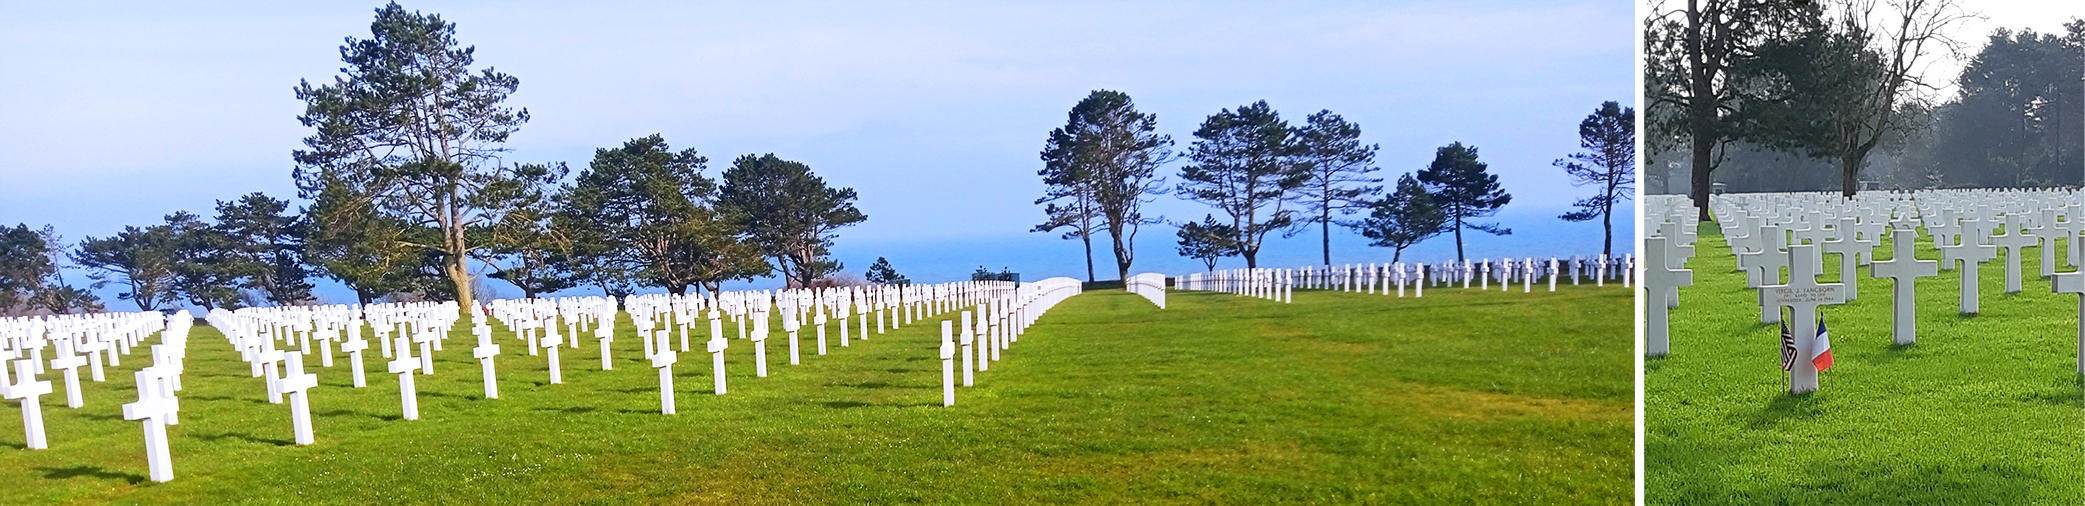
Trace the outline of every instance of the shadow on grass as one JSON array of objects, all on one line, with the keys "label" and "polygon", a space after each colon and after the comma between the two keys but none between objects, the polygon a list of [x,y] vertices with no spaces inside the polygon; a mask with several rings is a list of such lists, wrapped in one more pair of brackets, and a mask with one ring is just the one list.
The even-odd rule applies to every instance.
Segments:
[{"label": "shadow on grass", "polygon": [[1754,415],[1750,425],[1754,428],[1764,428],[1772,426],[1789,419],[1806,419],[1813,418],[1821,414],[1822,402],[1814,392],[1805,394],[1779,394],[1761,410]]},{"label": "shadow on grass", "polygon": [[387,417],[379,415],[367,413],[349,409],[332,409],[334,410],[316,411],[312,412],[312,416],[327,418],[353,416],[359,417],[364,416],[379,419],[387,419]]},{"label": "shadow on grass", "polygon": [[855,401],[837,400],[821,403],[826,407],[832,409],[848,409],[871,406],[870,403]]},{"label": "shadow on grass", "polygon": [[251,434],[232,432],[212,435],[202,435],[194,436],[208,442],[216,442],[228,439],[235,439],[252,443],[256,443],[269,444],[277,446],[291,446],[295,444],[293,441],[258,437]]},{"label": "shadow on grass", "polygon": [[40,467],[35,469],[44,474],[44,478],[53,480],[74,478],[111,479],[123,480],[131,484],[137,484],[147,480],[146,476],[136,474],[110,471],[97,466],[86,466],[82,465],[62,468]]}]

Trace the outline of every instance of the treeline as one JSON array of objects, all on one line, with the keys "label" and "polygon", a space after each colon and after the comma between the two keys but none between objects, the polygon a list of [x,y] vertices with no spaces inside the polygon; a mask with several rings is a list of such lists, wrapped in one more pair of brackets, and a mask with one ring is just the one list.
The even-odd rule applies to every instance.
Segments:
[{"label": "treeline", "polygon": [[[1126,277],[1134,260],[1133,242],[1141,226],[1163,223],[1162,217],[1145,217],[1141,207],[1168,193],[1214,208],[1203,220],[1176,223],[1179,255],[1200,260],[1212,271],[1221,258],[1241,257],[1254,268],[1269,234],[1279,231],[1285,237],[1318,231],[1323,262],[1331,264],[1331,228],[1346,227],[1372,240],[1372,246],[1393,248],[1396,260],[1404,249],[1442,234],[1454,234],[1458,259],[1464,258],[1464,230],[1506,236],[1511,230],[1485,220],[1512,200],[1478,156],[1478,148],[1458,142],[1439,148],[1426,168],[1402,175],[1388,188],[1375,176],[1378,146],[1361,142],[1361,127],[1326,109],[1309,115],[1301,125],[1292,125],[1264,100],[1208,116],[1193,133],[1195,140],[1185,154],[1175,153],[1172,137],[1157,133],[1156,116],[1138,111],[1126,93],[1098,89],[1072,108],[1066,125],[1050,132],[1041,156],[1046,194],[1035,203],[1043,205],[1047,220],[1033,229],[1036,233],[1063,230],[1062,238],[1080,240],[1085,247],[1089,281],[1094,278],[1093,239],[1104,236],[1112,247],[1117,275]],[[1631,197],[1635,175],[1633,110],[1608,101],[1580,124],[1582,152],[1554,162],[1579,184],[1597,187],[1597,193],[1576,203],[1577,210],[1559,217],[1569,221],[1603,220],[1606,252],[1612,252],[1612,219],[1616,205]],[[1182,158],[1177,184],[1168,186],[1158,169]]]},{"label": "treeline", "polygon": [[[1653,193],[1686,191],[1700,202],[1717,182],[1734,191],[1778,191],[1836,189],[1849,196],[1862,188],[2037,187],[2080,184],[2085,157],[2079,132],[2085,132],[2085,90],[2077,76],[2085,75],[2085,21],[2071,20],[2064,35],[1997,29],[1950,82],[1932,82],[1920,74],[1932,61],[1958,46],[1951,34],[1975,14],[1954,0],[1881,4],[1849,0],[1787,3],[1705,0],[1651,16],[1646,26],[1647,147]],[[1952,83],[1952,94],[1934,94]]]},{"label": "treeline", "polygon": [[[377,10],[370,40],[349,39],[340,49],[344,74],[319,87],[302,81],[293,92],[307,107],[298,120],[313,132],[293,154],[298,197],[310,203],[292,211],[290,202],[257,193],[218,206],[214,221],[182,211],[166,216],[162,224],[129,228],[109,238],[88,238],[68,250],[48,227],[40,233],[20,225],[6,235],[8,254],[0,300],[9,312],[99,310],[100,300],[63,282],[56,263],[59,253],[90,272],[95,287],[118,282],[128,290],[117,295],[146,310],[184,302],[208,308],[312,302],[312,278],[319,275],[343,283],[364,303],[385,300],[457,300],[467,307],[488,290],[476,274],[481,266],[531,296],[588,285],[615,296],[652,286],[680,295],[692,288],[716,291],[722,282],[780,275],[792,286],[811,285],[843,268],[828,253],[838,229],[863,222],[853,189],[831,187],[806,165],[769,154],[739,156],[715,180],[706,174],[708,159],[692,149],[674,151],[659,134],[633,139],[618,147],[597,149],[589,164],[575,173],[564,163],[516,164],[501,159],[507,139],[531,118],[526,110],[503,105],[520,81],[490,68],[472,69],[474,49],[454,40],[455,25],[436,16],[407,11],[394,3]],[[884,263],[878,278],[902,279]]]},{"label": "treeline", "polygon": [[[0,305],[10,313],[100,311],[102,302],[89,291],[65,284],[57,265],[61,257],[87,272],[93,289],[115,283],[125,290],[117,295],[145,311],[185,303],[207,309],[314,303],[312,279],[322,276],[348,285],[362,303],[398,300],[466,300],[490,296],[477,271],[512,284],[528,296],[590,285],[609,295],[625,295],[647,286],[682,295],[692,287],[716,292],[722,282],[780,275],[792,286],[809,286],[843,267],[827,255],[836,229],[864,221],[850,189],[829,187],[803,164],[768,155],[739,157],[722,175],[722,184],[704,175],[707,160],[694,150],[673,151],[660,135],[651,135],[597,151],[591,164],[574,176],[562,163],[508,167],[493,191],[477,193],[473,212],[485,216],[462,232],[468,260],[477,262],[459,293],[442,250],[440,225],[390,214],[341,185],[323,186],[309,205],[294,209],[288,201],[257,193],[217,204],[214,220],[183,211],[167,215],[161,224],[133,226],[106,238],[89,237],[67,247],[50,227],[37,232],[22,224],[4,233],[7,263],[0,268]],[[875,277],[896,282],[904,280],[881,258]]]}]

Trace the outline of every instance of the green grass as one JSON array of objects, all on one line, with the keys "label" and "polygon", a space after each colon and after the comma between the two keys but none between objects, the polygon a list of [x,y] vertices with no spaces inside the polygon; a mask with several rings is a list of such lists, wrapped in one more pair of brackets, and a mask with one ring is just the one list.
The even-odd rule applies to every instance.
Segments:
[{"label": "green grass", "polygon": [[[1690,266],[1696,283],[1681,290],[1681,307],[1671,313],[1671,356],[1645,360],[1646,502],[1654,504],[2076,504],[2085,501],[2084,406],[2076,367],[2077,297],[2050,293],[2048,282],[2037,278],[2039,253],[2030,247],[2023,253],[2023,293],[2003,294],[2003,256],[1980,267],[1981,315],[1958,316],[1959,270],[1918,280],[1918,341],[1909,346],[1891,344],[1892,280],[1870,278],[1862,266],[1858,300],[1819,311],[1830,332],[1836,366],[1821,374],[1821,391],[1803,395],[1786,394],[1786,374],[1779,369],[1779,326],[1759,323],[1756,291],[1748,290],[1716,225],[1704,222]],[[1839,280],[1838,255],[1827,255],[1820,283]],[[1920,259],[1939,259],[1927,236],[1917,250]],[[1890,259],[1890,246],[1875,248],[1877,259]]]},{"label": "green grass", "polygon": [[770,342],[771,377],[752,378],[750,342],[734,340],[729,355],[730,395],[712,396],[707,354],[683,354],[677,370],[678,416],[658,414],[656,373],[644,364],[627,329],[619,340],[616,369],[601,372],[595,342],[564,351],[565,384],[547,386],[545,362],[503,339],[501,400],[481,400],[481,380],[462,328],[437,355],[436,376],[419,376],[421,421],[401,421],[396,381],[372,358],[369,388],[351,389],[344,358],[320,374],[313,396],[317,444],[292,446],[287,406],[266,403],[263,386],[210,327],[198,327],[192,337],[179,425],[171,428],[175,481],[147,482],[139,423],[120,419],[119,403],[135,400],[129,372],[144,364],[134,358],[88,389],[85,409],[66,409],[61,392],[44,398],[52,449],[24,451],[16,414],[0,419],[0,504],[281,504],[968,503],[1378,503],[1627,504],[1631,498],[1631,388],[1627,290],[1586,286],[1531,294],[1431,289],[1424,299],[1300,291],[1293,305],[1205,292],[1173,292],[1167,311],[1125,292],[1095,292],[1070,299],[1051,312],[972,388],[959,388],[957,407],[941,408],[937,324],[919,324],[845,348],[817,357],[807,336],[805,365],[788,366],[780,336]]}]

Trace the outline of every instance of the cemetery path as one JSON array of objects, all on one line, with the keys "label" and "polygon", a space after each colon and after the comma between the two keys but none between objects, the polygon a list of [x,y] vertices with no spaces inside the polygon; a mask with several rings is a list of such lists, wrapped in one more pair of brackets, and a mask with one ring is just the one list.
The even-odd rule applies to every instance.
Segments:
[{"label": "cemetery path", "polygon": [[727,352],[730,395],[712,396],[708,356],[684,352],[674,372],[679,414],[659,415],[657,380],[625,318],[615,342],[615,369],[602,372],[596,342],[562,352],[564,384],[547,385],[547,358],[511,345],[497,360],[501,399],[482,399],[481,378],[461,327],[436,355],[436,375],[418,377],[421,421],[401,420],[396,382],[373,347],[366,360],[369,387],[352,389],[343,356],[332,368],[312,367],[321,385],[310,391],[317,443],[292,446],[287,405],[267,403],[261,383],[209,326],[192,333],[180,424],[170,427],[176,480],[159,485],[145,480],[139,426],[114,415],[134,392],[128,372],[146,364],[133,358],[86,388],[87,408],[47,408],[51,450],[22,451],[18,417],[1,417],[0,478],[0,504],[247,504],[952,503],[1356,503],[1627,504],[1632,493],[1629,291],[1585,286],[1533,293],[1440,289],[1419,298],[1299,290],[1293,305],[1205,292],[1173,292],[1165,311],[1126,291],[1093,292],[1069,299],[1044,317],[971,387],[959,388],[955,408],[940,407],[939,324],[927,320],[841,347],[830,329],[827,356],[815,354],[815,330],[803,332],[803,365],[788,366],[784,333],[769,340],[770,378],[753,378],[749,340],[733,339]]}]

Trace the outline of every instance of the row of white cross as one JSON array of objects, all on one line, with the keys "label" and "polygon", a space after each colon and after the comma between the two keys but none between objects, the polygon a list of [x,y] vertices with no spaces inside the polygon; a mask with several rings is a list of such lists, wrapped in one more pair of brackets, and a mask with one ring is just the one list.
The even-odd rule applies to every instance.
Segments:
[{"label": "row of white cross", "polygon": [[[487,399],[499,399],[494,362],[500,346],[492,340],[491,320],[500,320],[536,355],[539,348],[547,356],[552,384],[562,383],[556,349],[578,346],[578,334],[591,327],[602,344],[602,370],[613,369],[610,355],[619,301],[598,296],[545,299],[495,300],[465,314],[454,302],[215,309],[206,318],[248,362],[253,376],[262,378],[270,403],[289,402],[292,430],[299,445],[314,442],[309,392],[319,384],[316,373],[306,371],[305,356],[319,353],[324,367],[332,367],[332,344],[349,355],[355,388],[366,387],[361,354],[370,348],[362,336],[365,325],[375,333],[390,373],[398,375],[403,419],[419,420],[414,376],[433,374],[433,357],[464,313],[479,343],[471,352],[481,363]],[[848,324],[859,321],[859,339],[868,340],[868,320],[875,316],[877,332],[960,310],[961,333],[952,333],[949,320],[943,320],[944,405],[954,405],[953,356],[958,345],[963,353],[963,386],[975,385],[975,372],[986,371],[1044,311],[1079,291],[1080,283],[1067,277],[1032,283],[982,282],[717,293],[705,296],[632,295],[619,302],[630,314],[651,365],[659,370],[662,414],[675,413],[672,367],[678,360],[671,336],[679,328],[681,351],[689,351],[688,332],[698,318],[707,317],[717,395],[726,394],[723,353],[729,346],[722,321],[727,315],[738,323],[738,337],[754,342],[757,376],[767,377],[765,345],[771,315],[779,315],[790,338],[790,364],[798,364],[797,333],[807,320],[817,327],[819,355],[825,355],[825,327],[831,319],[840,322],[842,347],[849,344]],[[37,397],[53,391],[49,381],[35,381],[44,363],[35,357],[45,348],[58,348],[52,367],[66,372],[73,407],[79,407],[76,370],[91,361],[73,353],[87,349],[98,381],[101,343],[118,343],[106,347],[110,361],[152,332],[165,328],[163,343],[153,346],[154,365],[138,372],[139,402],[124,405],[125,418],[145,421],[147,459],[153,480],[166,481],[173,477],[164,426],[177,424],[179,379],[191,317],[185,311],[162,320],[158,313],[0,319],[0,334],[10,357],[25,354],[33,358],[12,360],[18,381],[0,381],[0,395],[21,400],[31,448],[46,448]],[[559,334],[560,321],[570,342]]]},{"label": "row of white cross", "polygon": [[[2085,317],[2085,275],[2079,274],[2081,244],[2085,244],[2085,208],[2077,192],[2066,190],[1941,190],[1906,193],[1862,193],[1849,200],[1833,194],[1794,193],[1719,195],[1711,199],[1711,212],[1718,220],[1750,288],[1759,289],[1761,323],[1781,322],[1781,308],[1789,308],[1791,328],[1799,358],[1789,372],[1792,393],[1816,390],[1816,370],[1807,360],[1815,357],[1816,310],[1819,305],[1843,304],[1859,297],[1857,265],[1871,265],[1870,277],[1893,279],[1893,341],[1901,346],[1916,343],[1916,278],[1937,276],[1940,269],[1962,270],[1958,310],[1962,315],[1979,313],[1979,264],[1998,259],[1998,250],[2004,250],[2004,287],[2008,294],[2023,290],[2022,255],[2031,247],[2041,255],[2040,272],[2055,293],[2081,293],[2080,315]],[[1691,272],[1682,267],[1692,255],[1698,215],[1685,197],[1657,196],[1646,199],[1645,281],[1647,354],[1659,357],[1670,352],[1668,309],[1679,307],[1678,287],[1692,284]],[[1921,227],[1930,235],[1943,261],[1918,260],[1916,243]],[[1816,283],[1827,254],[1839,254],[1840,283]],[[1892,249],[1891,261],[1874,261],[1871,256],[1886,234]],[[2064,260],[2074,271],[2058,273],[2057,241],[2069,243]],[[2081,325],[2079,371],[2085,374],[2085,325]],[[1790,273],[1785,284],[1780,281],[1783,268]]]},{"label": "row of white cross", "polygon": [[1514,280],[1520,281],[1524,292],[1531,292],[1537,279],[1547,277],[1549,291],[1555,291],[1560,278],[1568,277],[1575,286],[1588,277],[1601,286],[1609,279],[1617,280],[1627,287],[1633,282],[1634,255],[1611,258],[1604,254],[1592,259],[1571,258],[1483,260],[1466,260],[1431,265],[1420,263],[1374,263],[1331,266],[1308,266],[1290,269],[1232,269],[1180,275],[1176,279],[1176,288],[1183,290],[1217,291],[1266,298],[1288,302],[1294,288],[1317,289],[1388,295],[1394,289],[1397,296],[1404,297],[1408,288],[1419,298],[1430,280],[1435,287],[1443,287],[1459,281],[1463,288],[1471,288],[1473,281],[1480,290],[1490,290],[1492,281],[1498,281],[1501,290],[1509,290]]},{"label": "row of white cross", "polygon": [[84,407],[78,368],[89,367],[92,381],[105,381],[102,365],[120,366],[120,357],[135,349],[152,333],[162,332],[162,343],[149,346],[153,364],[134,373],[139,401],[121,406],[125,420],[142,420],[150,478],[158,482],[172,479],[171,461],[167,454],[166,425],[177,424],[179,377],[183,369],[187,333],[194,319],[185,311],[169,316],[154,312],[46,316],[0,319],[0,387],[0,397],[17,400],[23,417],[27,449],[47,449],[48,445],[39,397],[54,391],[51,381],[38,380],[38,375],[48,373],[42,355],[44,348],[52,348],[54,355],[48,362],[49,369],[59,369],[64,377],[68,408]]}]

